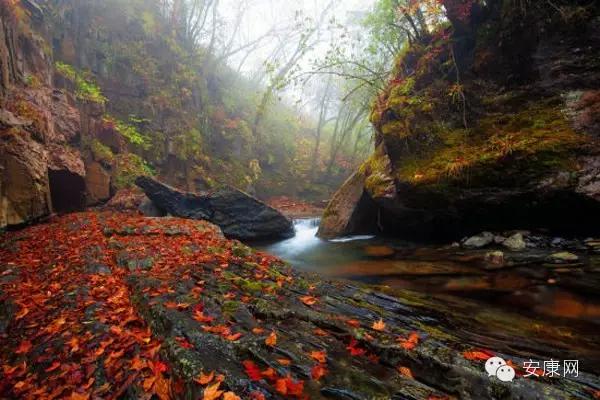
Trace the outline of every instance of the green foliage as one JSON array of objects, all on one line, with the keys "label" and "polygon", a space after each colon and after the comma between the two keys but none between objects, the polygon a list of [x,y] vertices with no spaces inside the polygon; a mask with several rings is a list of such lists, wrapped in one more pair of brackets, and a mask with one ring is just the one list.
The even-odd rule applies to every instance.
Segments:
[{"label": "green foliage", "polygon": [[114,155],[110,148],[106,146],[100,142],[96,139],[91,142],[90,149],[95,160],[102,162],[106,164],[111,164],[114,159]]},{"label": "green foliage", "polygon": [[154,171],[150,167],[140,156],[132,153],[125,154],[120,154],[115,157],[115,163],[116,161],[115,169],[114,184],[117,189],[121,189],[131,187],[133,186],[136,178],[143,175],[153,175]]},{"label": "green foliage", "polygon": [[149,138],[138,130],[136,126],[128,124],[122,121],[110,116],[104,116],[103,122],[114,129],[118,132],[132,144],[140,147],[145,150],[149,148],[151,144]]},{"label": "green foliage", "polygon": [[57,61],[55,65],[57,72],[67,79],[75,84],[76,88],[76,97],[81,100],[101,104],[105,104],[107,100],[102,93],[102,92],[98,85],[89,78],[86,74],[76,70],[75,68],[70,65]]}]

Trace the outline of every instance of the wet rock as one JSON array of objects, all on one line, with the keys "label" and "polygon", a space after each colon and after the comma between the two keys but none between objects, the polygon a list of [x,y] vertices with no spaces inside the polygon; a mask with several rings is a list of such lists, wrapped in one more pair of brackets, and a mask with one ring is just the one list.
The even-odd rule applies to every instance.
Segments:
[{"label": "wet rock", "polygon": [[153,202],[151,200],[144,196],[145,197],[142,201],[138,208],[138,212],[139,210],[144,216],[151,217],[162,217],[166,215],[165,213],[155,206]]},{"label": "wet rock", "polygon": [[548,261],[555,263],[560,264],[574,263],[579,261],[579,257],[576,255],[572,253],[568,252],[558,252],[560,253],[555,253],[548,256]]},{"label": "wet rock", "polygon": [[292,222],[278,211],[258,200],[235,188],[226,186],[214,192],[199,194],[181,191],[164,184],[152,178],[143,176],[136,179],[136,183],[146,194],[159,209],[174,216],[195,219],[203,219],[211,222],[219,226],[227,237],[245,240],[250,240],[293,236],[294,232]]},{"label": "wet rock", "polygon": [[482,248],[490,244],[494,241],[494,235],[489,232],[482,232],[481,234],[471,237],[467,239],[463,242],[463,246],[467,248],[471,248],[475,249],[478,248]]},{"label": "wet rock", "polygon": [[503,265],[505,260],[503,251],[491,251],[493,252],[488,252],[485,257],[485,260],[490,263],[496,265]]},{"label": "wet rock", "polygon": [[364,252],[369,256],[374,257],[388,257],[394,255],[395,252],[394,249],[387,246],[367,246],[364,248]]},{"label": "wet rock", "polygon": [[366,178],[364,172],[358,171],[352,175],[334,195],[324,212],[321,220],[317,235],[323,238],[331,238],[351,234],[357,232],[363,232],[370,231],[375,228],[376,212],[376,207],[369,195],[365,192],[364,187]]},{"label": "wet rock", "polygon": [[3,139],[0,143],[0,227],[21,224],[49,214],[51,210],[50,190],[48,182],[47,154],[43,145],[32,139],[27,132],[15,129],[3,133]]},{"label": "wet rock", "polygon": [[511,250],[516,251],[524,250],[526,248],[526,244],[522,234],[520,233],[515,233],[504,241],[502,244],[504,246]]},{"label": "wet rock", "polygon": [[110,199],[110,184],[111,180],[110,173],[104,169],[102,165],[95,161],[93,161],[86,164],[86,174],[85,178],[86,186],[86,199],[88,205],[94,205]]}]

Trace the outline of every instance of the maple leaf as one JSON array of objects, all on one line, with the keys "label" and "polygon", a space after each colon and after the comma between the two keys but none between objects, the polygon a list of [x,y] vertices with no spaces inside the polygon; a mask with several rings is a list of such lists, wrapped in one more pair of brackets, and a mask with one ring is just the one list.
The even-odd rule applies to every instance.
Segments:
[{"label": "maple leaf", "polygon": [[312,296],[303,296],[299,298],[304,304],[310,306],[314,305],[317,301],[318,299]]},{"label": "maple leaf", "polygon": [[225,392],[223,395],[223,400],[240,400],[242,399],[233,392],[229,391],[230,392]]},{"label": "maple leaf", "polygon": [[415,348],[418,343],[420,338],[418,334],[415,332],[411,332],[408,337],[409,338],[402,338],[400,337],[396,339],[405,350],[411,350]]},{"label": "maple leaf", "polygon": [[386,326],[385,322],[381,319],[378,321],[373,323],[371,328],[377,331],[384,331],[386,327]]},{"label": "maple leaf", "polygon": [[266,400],[265,395],[262,393],[258,391],[254,391],[250,393],[250,400]]},{"label": "maple leaf", "polygon": [[252,331],[253,333],[258,335],[264,333],[265,330],[263,328],[257,327],[255,328],[253,328]]},{"label": "maple leaf", "polygon": [[398,371],[401,375],[411,379],[414,379],[414,377],[411,370],[407,367],[402,366],[398,366],[397,369]]},{"label": "maple leaf", "polygon": [[356,339],[352,338],[349,344],[346,348],[350,353],[353,356],[358,356],[366,354],[366,350],[358,347],[356,347],[358,343]]},{"label": "maple leaf", "polygon": [[204,312],[202,311],[195,311],[192,317],[195,320],[202,323],[209,323],[214,320],[214,317],[204,315]]},{"label": "maple leaf", "polygon": [[15,352],[17,354],[28,354],[32,347],[32,343],[28,340],[22,340]]},{"label": "maple leaf", "polygon": [[321,364],[316,364],[311,370],[311,375],[312,379],[317,380],[318,380],[322,377],[327,374],[327,369]]},{"label": "maple leaf", "polygon": [[214,378],[214,371],[213,371],[208,374],[204,374],[204,372],[201,372],[199,377],[194,379],[194,381],[201,385],[205,385],[211,382]]},{"label": "maple leaf", "polygon": [[317,328],[313,331],[315,335],[320,336],[329,336],[329,333],[322,329],[318,328]]},{"label": "maple leaf", "polygon": [[253,361],[249,360],[244,360],[242,363],[244,367],[246,373],[252,381],[258,381],[262,379],[262,374],[260,370],[256,364]]},{"label": "maple leaf", "polygon": [[139,371],[145,368],[147,364],[146,365],[146,361],[142,359],[137,355],[131,360],[131,366],[130,368],[135,371]]},{"label": "maple leaf", "polygon": [[223,393],[223,391],[218,389],[220,388],[221,382],[216,382],[216,383],[212,385],[207,387],[204,391],[203,396],[203,400],[215,400],[219,398]]},{"label": "maple leaf", "polygon": [[352,319],[351,320],[347,320],[345,321],[349,326],[356,327],[360,327],[360,321]]},{"label": "maple leaf", "polygon": [[269,368],[261,372],[262,377],[266,378],[269,380],[273,380],[277,379],[277,375],[276,371],[272,368]]},{"label": "maple leaf", "polygon": [[51,366],[45,369],[45,372],[50,372],[55,370],[59,368],[61,364],[57,361],[54,361],[51,365]]},{"label": "maple leaf", "polygon": [[466,351],[462,353],[463,357],[466,359],[473,361],[485,361],[491,357],[495,354],[487,351],[483,351],[475,350],[473,351]]},{"label": "maple leaf", "polygon": [[326,363],[326,350],[321,350],[323,351],[312,351],[309,356],[320,363]]},{"label": "maple leaf", "polygon": [[287,366],[291,365],[292,361],[288,359],[282,358],[281,359],[277,359],[277,361],[280,365]]},{"label": "maple leaf", "polygon": [[225,339],[229,341],[235,341],[239,339],[242,335],[242,333],[239,333],[238,331],[238,333],[227,335],[224,336]]},{"label": "maple leaf", "polygon": [[189,349],[195,347],[190,343],[188,342],[186,338],[182,337],[176,337],[175,339],[180,346],[184,348]]},{"label": "maple leaf", "polygon": [[282,395],[286,396],[288,391],[287,387],[286,380],[285,378],[281,378],[277,380],[275,384],[275,390]]},{"label": "maple leaf", "polygon": [[265,344],[270,347],[274,347],[276,345],[277,341],[277,336],[275,332],[276,331],[272,331],[269,336],[265,339]]},{"label": "maple leaf", "polygon": [[28,307],[22,306],[21,310],[16,314],[15,319],[18,320],[19,320],[23,318],[29,313],[29,309],[27,308]]},{"label": "maple leaf", "polygon": [[168,368],[166,364],[160,361],[149,361],[148,363],[155,376],[159,376],[162,372],[167,372]]},{"label": "maple leaf", "polygon": [[88,393],[79,393],[74,391],[71,393],[70,400],[89,400],[90,396],[90,394]]}]

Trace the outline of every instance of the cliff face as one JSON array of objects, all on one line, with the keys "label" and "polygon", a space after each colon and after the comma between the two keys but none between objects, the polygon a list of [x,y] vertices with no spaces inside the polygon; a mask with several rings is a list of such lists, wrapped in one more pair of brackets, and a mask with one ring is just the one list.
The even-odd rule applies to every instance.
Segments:
[{"label": "cliff face", "polygon": [[[103,118],[105,111],[104,103],[93,98],[80,96],[75,85],[57,72],[53,51],[49,45],[52,41],[48,12],[32,0],[17,3],[0,3],[0,223],[0,227],[22,224],[47,215],[54,211],[74,211],[107,200],[124,174],[115,160],[114,155],[128,156],[125,141],[121,134]],[[108,158],[104,149],[110,149]]]},{"label": "cliff face", "polygon": [[[544,1],[517,7],[510,1],[489,1],[487,5],[475,6],[467,19],[460,19],[448,12],[451,25],[410,46],[404,54],[398,56],[395,70],[387,87],[375,101],[371,117],[376,133],[376,151],[357,173],[362,176],[364,193],[374,200],[379,230],[384,233],[418,239],[448,239],[486,229],[543,228],[576,234],[597,233],[600,220],[600,118],[600,5],[575,2],[557,9]],[[341,215],[333,201],[326,213],[320,235],[331,236],[369,230],[368,225],[356,223],[355,218],[374,212],[372,201],[368,209],[357,207],[352,217],[330,223],[332,216]]]}]

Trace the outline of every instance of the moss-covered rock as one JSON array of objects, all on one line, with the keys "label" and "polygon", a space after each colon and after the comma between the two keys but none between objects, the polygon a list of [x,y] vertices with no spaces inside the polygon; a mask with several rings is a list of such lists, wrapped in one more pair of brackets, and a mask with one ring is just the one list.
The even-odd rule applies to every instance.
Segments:
[{"label": "moss-covered rock", "polygon": [[[559,231],[584,234],[597,233],[600,225],[600,191],[598,158],[600,129],[596,111],[600,105],[596,82],[600,79],[600,59],[594,49],[600,48],[599,24],[600,6],[575,3],[558,10],[541,3],[518,7],[507,0],[485,4],[470,16],[470,27],[459,26],[443,27],[420,42],[414,43],[398,55],[392,77],[373,103],[371,120],[376,130],[376,148],[374,154],[361,168],[364,192],[376,203],[377,228],[385,233],[425,239],[456,237],[489,229],[545,227]],[[351,198],[342,198],[348,184],[334,198],[331,205],[348,203]]]}]

